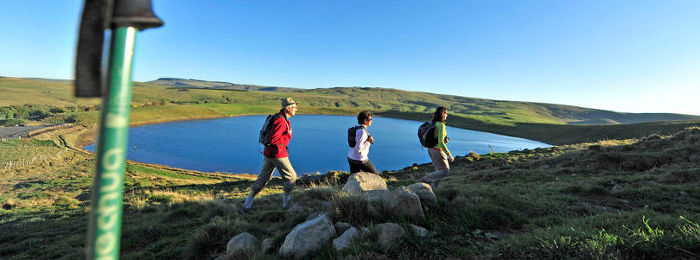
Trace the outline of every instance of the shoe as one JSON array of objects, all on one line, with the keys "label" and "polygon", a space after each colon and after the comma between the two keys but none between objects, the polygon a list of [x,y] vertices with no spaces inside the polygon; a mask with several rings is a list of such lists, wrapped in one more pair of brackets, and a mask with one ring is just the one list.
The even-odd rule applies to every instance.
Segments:
[{"label": "shoe", "polygon": [[239,213],[242,214],[247,214],[251,212],[253,210],[250,208],[246,208],[242,206],[239,209]]},{"label": "shoe", "polygon": [[287,197],[285,197],[283,198],[282,209],[286,210],[289,209],[289,208],[291,204],[291,196]]}]

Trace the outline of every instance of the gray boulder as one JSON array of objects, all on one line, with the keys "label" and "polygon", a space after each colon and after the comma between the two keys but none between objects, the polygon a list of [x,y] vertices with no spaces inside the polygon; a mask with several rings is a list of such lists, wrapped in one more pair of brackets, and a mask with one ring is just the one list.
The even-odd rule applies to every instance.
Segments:
[{"label": "gray boulder", "polygon": [[335,249],[339,252],[341,252],[347,249],[351,246],[353,241],[361,237],[362,232],[357,229],[353,227],[351,227],[346,231],[339,237],[333,240],[333,245]]},{"label": "gray boulder", "polygon": [[345,185],[343,186],[342,191],[358,195],[364,195],[365,191],[378,190],[387,190],[387,186],[385,181],[379,176],[375,174],[364,172],[358,172],[350,175]]},{"label": "gray boulder", "polygon": [[274,243],[276,241],[272,238],[266,238],[262,240],[261,245],[261,252],[265,254],[273,252],[274,248]]},{"label": "gray boulder", "polygon": [[335,236],[336,232],[334,226],[325,214],[322,214],[315,218],[304,222],[296,226],[286,237],[279,251],[280,255],[287,256],[292,256],[297,259],[301,258],[328,245]]},{"label": "gray boulder", "polygon": [[382,214],[391,212],[397,203],[397,199],[395,194],[388,190],[374,190],[372,191],[367,191],[365,195],[368,201],[367,206],[367,211],[369,215],[376,218],[382,216]]},{"label": "gray boulder", "polygon": [[247,232],[243,232],[235,236],[228,241],[227,245],[226,254],[233,254],[243,252],[251,252],[255,251],[255,244],[257,240],[254,236]]},{"label": "gray boulder", "polygon": [[377,242],[381,247],[383,249],[387,249],[394,243],[399,239],[405,236],[406,232],[400,225],[393,223],[384,223],[376,225],[377,235]]},{"label": "gray boulder", "polygon": [[437,205],[437,198],[429,184],[421,183],[414,183],[416,184],[409,185],[407,188],[413,192],[419,197],[421,202],[423,206],[432,207],[438,206]]},{"label": "gray boulder", "polygon": [[344,233],[344,232],[352,227],[349,223],[341,222],[336,222],[334,226],[336,230],[337,233]]},{"label": "gray boulder", "polygon": [[427,229],[424,228],[413,224],[409,224],[409,228],[411,232],[415,235],[419,237],[423,237],[427,236],[428,232]]},{"label": "gray boulder", "polygon": [[420,199],[417,195],[410,190],[404,186],[400,186],[393,191],[393,193],[396,197],[396,203],[390,204],[391,207],[389,213],[394,216],[406,216],[412,219],[424,219],[425,217]]}]

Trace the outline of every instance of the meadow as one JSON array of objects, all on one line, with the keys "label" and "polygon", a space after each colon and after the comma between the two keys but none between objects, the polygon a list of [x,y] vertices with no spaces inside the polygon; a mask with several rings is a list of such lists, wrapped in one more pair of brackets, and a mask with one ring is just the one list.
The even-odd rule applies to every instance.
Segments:
[{"label": "meadow", "polygon": [[[577,125],[572,123],[594,119],[595,110],[558,105],[476,99],[397,90],[352,87],[288,92],[181,89],[147,83],[135,83],[131,119],[134,124],[276,112],[281,97],[291,96],[301,103],[300,112],[312,114],[353,114],[362,109],[369,109],[382,116],[426,121],[436,105],[445,105],[452,111],[448,125],[528,138],[550,143],[555,147],[499,153],[458,155],[452,166],[452,173],[437,190],[438,206],[429,210],[425,220],[415,221],[387,216],[369,217],[364,211],[363,202],[341,192],[340,188],[349,175],[345,172],[330,172],[322,176],[309,176],[298,181],[293,201],[302,211],[284,211],[280,207],[282,189],[279,179],[274,179],[257,200],[252,214],[242,215],[237,213],[254,177],[192,171],[128,161],[126,172],[121,256],[125,259],[149,259],[180,258],[193,259],[236,258],[225,254],[227,240],[241,232],[249,232],[260,239],[270,237],[278,247],[287,233],[311,214],[325,212],[335,220],[372,228],[377,224],[390,221],[404,225],[415,224],[429,229],[428,237],[409,236],[388,249],[377,246],[375,234],[356,242],[350,251],[342,256],[330,247],[316,253],[315,259],[425,259],[580,258],[613,259],[646,258],[691,259],[700,257],[700,134],[699,121],[691,116],[684,121],[645,122],[605,125]],[[63,128],[26,139],[0,141],[0,258],[19,259],[83,258],[95,160],[93,155],[79,148],[94,137],[99,110],[99,99],[78,100],[71,97],[70,82],[32,79],[0,78],[0,103],[6,113],[36,116],[30,121],[42,123],[71,122]],[[425,164],[382,173],[390,189],[414,183],[433,170],[431,165]],[[657,115],[625,115],[618,112],[615,122],[655,119]],[[257,252],[246,256],[255,259],[279,259],[278,254]]]}]

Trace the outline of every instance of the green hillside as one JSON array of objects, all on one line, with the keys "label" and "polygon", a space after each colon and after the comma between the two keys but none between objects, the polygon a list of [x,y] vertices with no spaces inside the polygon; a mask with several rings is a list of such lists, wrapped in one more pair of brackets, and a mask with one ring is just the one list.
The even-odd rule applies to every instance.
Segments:
[{"label": "green hillside", "polygon": [[[339,191],[348,173],[332,172],[312,182],[311,178],[299,180],[292,200],[301,210],[285,211],[280,208],[282,187],[280,179],[274,179],[257,200],[252,213],[245,215],[237,213],[252,181],[248,178],[214,173],[205,173],[130,162],[126,170],[123,224],[120,255],[124,259],[237,259],[280,259],[276,251],[269,253],[254,252],[249,255],[225,255],[227,240],[241,232],[248,232],[260,239],[273,238],[275,248],[279,248],[288,232],[311,214],[325,212],[335,221],[347,222],[357,227],[370,227],[385,222],[394,222],[406,227],[411,223],[428,229],[427,237],[409,235],[388,249],[379,248],[373,235],[355,242],[343,258],[330,246],[314,254],[316,259],[514,259],[694,259],[700,252],[700,128],[690,128],[669,136],[651,136],[640,139],[617,140],[493,154],[458,156],[452,166],[452,173],[437,190],[438,206],[426,211],[426,219],[417,221],[387,216],[371,217],[366,214],[363,201]],[[95,161],[91,155],[63,146],[59,140],[74,138],[75,131],[64,130],[27,140],[0,141],[0,230],[0,257],[10,259],[76,259],[84,257],[89,198]],[[431,165],[424,164],[382,174],[390,189],[415,183],[433,170]],[[34,156],[42,156],[39,160],[30,164],[1,167],[10,162],[16,162]]]},{"label": "green hillside", "polygon": [[[300,113],[315,114],[340,114],[353,115],[362,110],[367,109],[383,116],[417,120],[428,120],[436,106],[449,107],[451,114],[448,125],[468,129],[485,131],[537,140],[553,144],[568,144],[612,138],[635,138],[653,133],[670,134],[686,127],[698,124],[700,117],[690,115],[647,113],[621,113],[570,106],[550,104],[492,100],[381,88],[365,88],[361,87],[314,89],[293,89],[273,87],[255,86],[259,90],[231,89],[218,89],[223,86],[253,86],[200,80],[158,79],[157,84],[134,82],[134,97],[132,103],[132,124],[139,124],[189,119],[222,117],[246,114],[259,114],[272,113],[278,109],[280,99],[291,96],[301,104]],[[10,113],[21,118],[31,118],[49,123],[73,122],[92,127],[96,126],[100,99],[76,99],[72,97],[72,85],[70,81],[63,81],[1,77],[0,85],[0,120]],[[582,123],[638,123],[642,124],[590,125],[578,125]],[[661,123],[647,123],[657,121],[669,121]]]}]

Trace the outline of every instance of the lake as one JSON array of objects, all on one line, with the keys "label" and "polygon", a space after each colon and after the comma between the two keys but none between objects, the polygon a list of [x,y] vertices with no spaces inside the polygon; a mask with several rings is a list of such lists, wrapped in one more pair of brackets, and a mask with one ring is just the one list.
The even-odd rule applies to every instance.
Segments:
[{"label": "lake", "polygon": [[[262,145],[258,143],[258,134],[266,116],[258,115],[215,119],[172,122],[134,127],[130,129],[128,159],[143,162],[160,164],[180,168],[210,172],[248,173],[257,174],[263,162]],[[347,160],[348,145],[347,140],[347,129],[357,124],[356,116],[310,115],[297,115],[290,119],[293,130],[293,137],[289,145],[290,161],[299,175],[334,170],[350,171]],[[419,144],[416,131],[422,122],[381,117],[374,117],[373,124],[368,129],[376,141],[370,148],[369,158],[378,170],[398,170],[416,163],[424,163],[431,162],[426,149]],[[447,130],[450,140],[448,147],[454,156],[462,156],[472,151],[482,154],[490,151],[489,144],[494,151],[498,152],[551,146],[541,142],[520,138],[462,129],[448,126]],[[94,144],[84,147],[90,151],[94,151]]]}]

